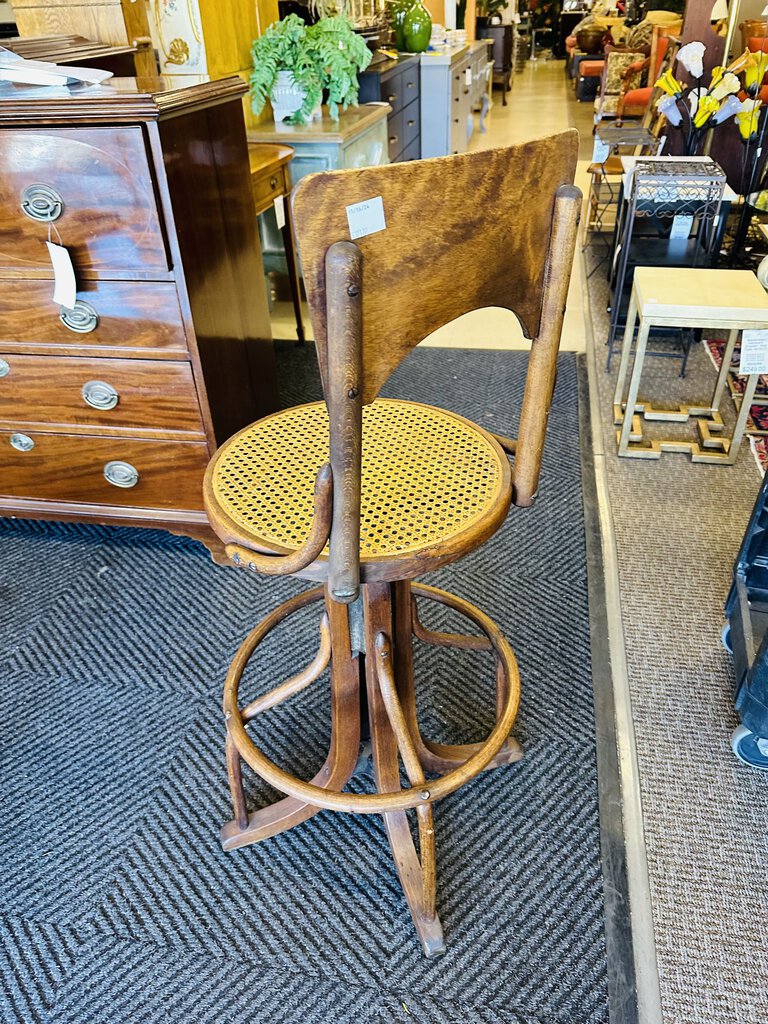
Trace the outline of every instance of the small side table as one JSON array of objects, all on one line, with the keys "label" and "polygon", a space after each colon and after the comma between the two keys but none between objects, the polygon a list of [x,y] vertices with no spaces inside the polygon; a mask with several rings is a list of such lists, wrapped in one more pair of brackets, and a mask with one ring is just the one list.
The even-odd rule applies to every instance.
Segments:
[{"label": "small side table", "polygon": [[[643,267],[635,270],[614,400],[614,421],[620,428],[617,432],[618,456],[651,459],[659,459],[662,452],[688,452],[693,462],[732,465],[736,460],[759,375],[749,375],[731,439],[723,436],[724,424],[719,410],[736,341],[742,329],[768,329],[768,295],[752,271],[658,267]],[[675,409],[658,409],[648,402],[638,402],[638,393],[649,333],[653,327],[677,327],[728,329],[730,333],[712,397],[708,404],[682,405]],[[685,423],[692,417],[696,418],[700,441],[680,439],[643,440],[641,420]],[[626,402],[624,392],[635,327],[639,316],[639,327]]]},{"label": "small side table", "polygon": [[298,341],[303,343],[305,339],[301,305],[300,283],[291,216],[290,203],[291,182],[288,167],[295,151],[287,145],[249,143],[249,153],[252,189],[257,215],[264,213],[273,206],[276,198],[283,196],[284,224],[281,228],[296,323]]}]

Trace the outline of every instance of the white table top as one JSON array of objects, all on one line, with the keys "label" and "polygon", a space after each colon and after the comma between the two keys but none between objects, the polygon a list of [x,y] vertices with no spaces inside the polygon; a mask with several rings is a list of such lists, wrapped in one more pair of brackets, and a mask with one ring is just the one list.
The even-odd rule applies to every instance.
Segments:
[{"label": "white table top", "polygon": [[763,323],[768,329],[768,295],[752,271],[744,270],[637,266],[634,272],[633,289],[638,301],[638,309],[641,314],[652,319],[665,318],[684,326],[688,319],[706,320],[711,323],[744,321],[748,323]]},{"label": "white table top", "polygon": [[[624,171],[623,180],[624,196],[629,199],[632,181],[632,174],[638,160],[644,163],[649,162],[669,163],[675,161],[683,160],[696,163],[702,163],[712,160],[707,156],[696,156],[690,157],[668,156],[655,157],[643,156],[621,156],[622,167]],[[733,202],[737,200],[738,196],[726,183],[723,195],[723,201]]]}]

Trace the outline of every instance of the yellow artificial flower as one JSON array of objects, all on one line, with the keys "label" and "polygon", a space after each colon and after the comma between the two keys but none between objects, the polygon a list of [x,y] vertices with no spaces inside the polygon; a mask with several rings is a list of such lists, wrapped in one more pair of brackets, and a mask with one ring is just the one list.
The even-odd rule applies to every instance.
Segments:
[{"label": "yellow artificial flower", "polygon": [[710,80],[709,90],[712,91],[719,83],[725,73],[725,68],[722,66],[714,66],[712,70],[711,81]]},{"label": "yellow artificial flower", "polygon": [[738,57],[727,67],[726,71],[731,73],[738,74],[745,69],[750,68],[755,64],[754,55],[746,48],[743,53]]},{"label": "yellow artificial flower", "polygon": [[693,117],[693,123],[695,128],[699,128],[703,126],[716,111],[720,109],[721,103],[714,96],[704,94],[700,99],[695,113]]},{"label": "yellow artificial flower", "polygon": [[675,79],[671,69],[667,69],[661,77],[656,82],[654,87],[662,89],[667,95],[676,97],[682,95],[683,91],[683,86]]},{"label": "yellow artificial flower", "polygon": [[725,72],[718,80],[714,86],[710,85],[709,93],[717,100],[723,100],[729,95],[738,93],[741,89],[741,85],[737,76],[730,72]]},{"label": "yellow artificial flower", "polygon": [[759,118],[761,103],[759,100],[745,100],[742,111],[736,114],[736,119],[741,137],[744,142],[749,141],[758,132]]},{"label": "yellow artificial flower", "polygon": [[752,96],[756,95],[759,89],[768,68],[768,53],[764,52],[757,52],[752,54],[753,58],[753,64],[745,68],[744,79],[746,91]]}]

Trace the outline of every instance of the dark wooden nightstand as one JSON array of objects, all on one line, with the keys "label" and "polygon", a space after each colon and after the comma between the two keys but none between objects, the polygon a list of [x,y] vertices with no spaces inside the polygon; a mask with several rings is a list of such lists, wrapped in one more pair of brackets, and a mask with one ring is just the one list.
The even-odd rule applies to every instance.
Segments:
[{"label": "dark wooden nightstand", "polygon": [[296,322],[298,340],[303,343],[305,338],[301,306],[300,281],[296,256],[289,198],[291,189],[289,166],[295,152],[289,145],[249,143],[249,153],[252,187],[257,216],[264,213],[275,205],[276,198],[283,197],[284,224],[281,228]]}]

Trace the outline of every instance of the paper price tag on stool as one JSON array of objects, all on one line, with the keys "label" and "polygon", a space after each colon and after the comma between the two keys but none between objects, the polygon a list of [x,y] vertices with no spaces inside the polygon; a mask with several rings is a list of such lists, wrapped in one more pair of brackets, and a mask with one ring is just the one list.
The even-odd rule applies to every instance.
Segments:
[{"label": "paper price tag on stool", "polygon": [[739,375],[761,374],[768,373],[768,329],[746,329],[742,332],[739,368]]},{"label": "paper price tag on stool", "polygon": [[350,232],[350,236],[352,240],[385,230],[386,224],[383,206],[383,200],[381,195],[368,200],[345,207]]}]

